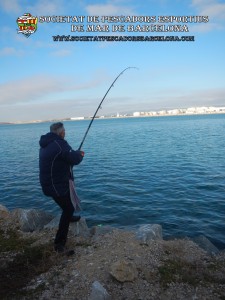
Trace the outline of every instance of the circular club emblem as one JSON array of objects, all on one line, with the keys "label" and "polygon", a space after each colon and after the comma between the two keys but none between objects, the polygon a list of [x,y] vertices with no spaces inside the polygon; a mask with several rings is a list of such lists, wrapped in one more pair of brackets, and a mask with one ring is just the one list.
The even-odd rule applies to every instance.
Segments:
[{"label": "circular club emblem", "polygon": [[17,21],[16,21],[19,28],[17,32],[20,33],[24,34],[27,38],[28,37],[32,34],[37,30],[37,26],[38,18],[33,16],[29,13],[25,13],[20,17],[18,17]]}]

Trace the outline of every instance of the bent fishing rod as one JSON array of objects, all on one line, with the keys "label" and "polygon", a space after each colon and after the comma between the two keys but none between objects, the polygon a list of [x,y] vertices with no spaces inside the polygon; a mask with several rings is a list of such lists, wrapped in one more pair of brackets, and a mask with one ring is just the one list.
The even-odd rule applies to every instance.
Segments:
[{"label": "bent fishing rod", "polygon": [[113,86],[114,84],[117,80],[126,70],[131,68],[135,68],[138,69],[135,67],[128,67],[126,68],[118,75],[110,86],[109,88],[102,99],[98,107],[93,116],[85,133],[82,141],[78,149],[79,150],[81,150],[83,144],[90,128],[96,116],[98,111],[101,107],[102,104],[108,93]]}]

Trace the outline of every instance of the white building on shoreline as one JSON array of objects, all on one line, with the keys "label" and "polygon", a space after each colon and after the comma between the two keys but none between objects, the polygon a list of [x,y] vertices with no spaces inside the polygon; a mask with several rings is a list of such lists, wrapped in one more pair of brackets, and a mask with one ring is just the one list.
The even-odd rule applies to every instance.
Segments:
[{"label": "white building on shoreline", "polygon": [[225,113],[225,107],[215,107],[211,106],[207,107],[205,106],[201,106],[203,107],[194,107],[178,109],[164,110],[157,111],[141,112],[135,112],[133,113],[133,117],[148,116],[156,116],[175,115],[184,115],[203,114],[216,114]]}]

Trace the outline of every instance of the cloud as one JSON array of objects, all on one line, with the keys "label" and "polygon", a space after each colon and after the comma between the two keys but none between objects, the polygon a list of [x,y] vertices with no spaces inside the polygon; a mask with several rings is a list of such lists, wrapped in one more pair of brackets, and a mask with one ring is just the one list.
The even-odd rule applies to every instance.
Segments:
[{"label": "cloud", "polygon": [[64,1],[60,0],[48,1],[50,0],[39,0],[35,5],[31,5],[30,8],[31,10],[32,8],[32,13],[36,15],[53,15],[60,12],[61,13],[63,12],[64,8]]},{"label": "cloud", "polygon": [[60,91],[62,84],[60,84],[60,80],[54,78],[45,76],[37,75],[35,76],[21,79],[2,84],[0,86],[0,93],[1,95],[0,104],[11,104],[27,102],[32,101],[32,100],[50,93],[54,91]]},{"label": "cloud", "polygon": [[[95,111],[98,106],[101,99],[94,97],[90,98],[84,97],[76,97],[74,98],[61,98],[59,102],[57,98],[55,101],[33,102],[14,104],[12,110],[12,105],[5,105],[1,107],[0,114],[0,122],[30,121],[35,120],[48,120],[64,118],[77,117],[84,117],[93,116]],[[105,115],[116,112],[119,106],[120,112],[123,108],[126,112],[128,108],[127,104],[131,102],[128,98],[108,98],[106,102],[103,106],[103,109],[99,111],[98,115]]]},{"label": "cloud", "polygon": [[189,27],[189,31],[192,32],[200,32],[205,33],[203,32],[208,32],[216,30],[222,30],[223,28],[223,26],[221,24],[209,22],[210,23],[205,23],[191,24],[187,27]]},{"label": "cloud", "polygon": [[67,118],[76,114],[76,105],[77,101],[70,101],[64,99],[57,102],[57,101],[51,102],[53,101],[47,101],[43,103],[26,103],[14,105],[14,109],[13,110],[8,106],[3,107],[1,110],[1,114],[4,113],[4,115],[0,116],[0,121],[4,120],[5,121],[25,121],[40,120],[44,120],[60,118]]},{"label": "cloud", "polygon": [[8,0],[1,0],[0,3],[0,5],[4,11],[11,14],[14,13],[16,14],[20,12],[21,11],[21,7],[18,2],[20,1],[16,0],[10,1]]},{"label": "cloud", "polygon": [[62,97],[61,93],[73,92],[80,90],[87,90],[97,86],[102,82],[104,82],[106,75],[101,71],[91,75],[91,79],[87,79],[82,83],[79,78],[68,78],[64,76],[58,77],[38,75],[30,76],[18,80],[12,81],[6,83],[0,84],[0,92],[1,96],[0,101],[0,105],[9,105],[21,103],[36,102],[43,102],[43,98],[53,97],[61,101]]},{"label": "cloud", "polygon": [[[29,12],[34,15],[52,15],[61,12],[61,13],[64,11],[65,3],[63,0],[53,0],[55,1],[43,0],[35,1],[28,3],[25,4],[27,5],[20,5],[21,1],[17,0],[10,0],[12,1],[6,0],[0,0],[0,6],[2,10],[11,15],[12,13],[17,14],[19,14]],[[23,10],[26,8],[26,11]]]},{"label": "cloud", "polygon": [[133,15],[134,13],[133,9],[127,6],[111,4],[112,3],[108,3],[106,4],[96,4],[88,5],[86,6],[86,10],[88,14],[93,16],[96,15],[101,16],[105,16],[122,15],[120,14],[129,15]]},{"label": "cloud", "polygon": [[186,91],[186,93],[181,91],[176,94],[176,96],[174,92],[167,91],[167,96],[159,96],[158,102],[162,103],[161,104],[161,108],[164,100],[164,108],[186,108],[192,106],[224,106],[225,93],[225,89],[223,88],[219,88],[217,89],[216,89],[194,90],[190,92]]},{"label": "cloud", "polygon": [[20,56],[22,53],[22,51],[18,51],[18,50],[12,47],[4,47],[6,48],[2,48],[0,51],[0,56]]},{"label": "cloud", "polygon": [[190,28],[196,32],[206,32],[223,30],[225,26],[224,22],[225,20],[225,3],[221,3],[216,0],[192,0],[191,6],[197,10],[197,15],[202,16],[208,16],[209,18],[209,22],[207,23],[192,24],[191,23]]},{"label": "cloud", "polygon": [[[149,111],[166,109],[185,108],[196,106],[224,106],[225,89],[212,89],[188,91],[184,92],[182,88],[176,90],[168,88],[161,91],[163,93],[155,93],[150,97],[145,94],[137,100],[136,96],[126,97],[120,96],[116,97],[111,94],[104,103],[102,110],[99,111],[99,115],[106,115],[119,112]],[[46,100],[41,102],[30,101],[14,104],[13,109],[12,110],[12,105],[3,105],[0,110],[0,121],[20,121],[43,120],[47,120],[59,118],[64,118],[84,116],[91,116],[95,111],[101,99],[95,96],[91,93],[90,97],[82,96],[78,96],[74,97],[70,96],[66,97],[56,95],[54,101],[50,100]],[[89,87],[94,83],[88,82]]]},{"label": "cloud", "polygon": [[212,101],[223,101],[224,104],[225,94],[225,89],[223,88],[217,88],[219,89],[213,88],[215,89],[207,89],[203,91],[196,91],[195,94],[196,98],[203,100],[205,99],[208,103]]},{"label": "cloud", "polygon": [[218,19],[221,20],[225,20],[225,3],[221,3],[216,0],[192,0],[192,6],[196,8],[199,12],[199,15],[205,16],[209,16],[210,20],[211,19],[213,18],[214,20]]},{"label": "cloud", "polygon": [[211,17],[212,18],[218,18],[222,20],[225,20],[225,4],[216,3],[211,5],[205,7],[205,8],[202,9],[202,13],[203,15],[207,15]]},{"label": "cloud", "polygon": [[52,55],[57,57],[61,57],[70,56],[72,53],[73,52],[67,49],[60,49],[62,50],[58,50],[54,52],[52,52]]}]

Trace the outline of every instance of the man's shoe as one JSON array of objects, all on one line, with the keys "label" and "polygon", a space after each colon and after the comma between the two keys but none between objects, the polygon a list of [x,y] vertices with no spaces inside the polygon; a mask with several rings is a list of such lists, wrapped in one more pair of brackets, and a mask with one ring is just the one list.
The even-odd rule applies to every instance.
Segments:
[{"label": "man's shoe", "polygon": [[79,216],[72,216],[71,220],[69,221],[72,222],[77,222],[82,218]]},{"label": "man's shoe", "polygon": [[61,253],[65,252],[65,247],[63,245],[59,244],[55,244],[54,248],[57,253]]},{"label": "man's shoe", "polygon": [[65,255],[70,256],[74,255],[75,253],[75,251],[71,249],[72,250],[69,250],[65,251]]},{"label": "man's shoe", "polygon": [[73,250],[66,250],[64,246],[59,244],[57,244],[56,246],[55,244],[55,248],[54,246],[56,252],[60,254],[67,255],[65,256],[70,256],[74,254],[76,252]]}]

